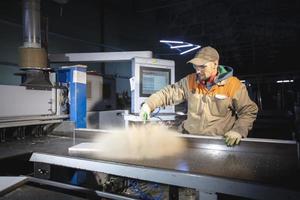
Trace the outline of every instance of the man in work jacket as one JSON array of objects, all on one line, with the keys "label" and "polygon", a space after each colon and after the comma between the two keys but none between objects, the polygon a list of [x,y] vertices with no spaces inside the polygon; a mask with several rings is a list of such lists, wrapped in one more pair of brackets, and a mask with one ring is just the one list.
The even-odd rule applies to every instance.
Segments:
[{"label": "man in work jacket", "polygon": [[151,95],[142,106],[140,114],[143,120],[149,119],[150,113],[158,107],[169,105],[175,105],[184,101],[188,101],[188,109],[187,118],[182,124],[183,131],[190,134],[212,136],[224,136],[227,145],[232,146],[239,143],[242,137],[247,137],[249,131],[252,127],[258,111],[257,105],[249,98],[245,85],[241,83],[239,79],[233,76],[233,69],[230,67],[219,65],[219,55],[216,49],[209,46],[201,49],[189,63],[192,63],[197,72],[188,75],[174,84],[170,85]]}]

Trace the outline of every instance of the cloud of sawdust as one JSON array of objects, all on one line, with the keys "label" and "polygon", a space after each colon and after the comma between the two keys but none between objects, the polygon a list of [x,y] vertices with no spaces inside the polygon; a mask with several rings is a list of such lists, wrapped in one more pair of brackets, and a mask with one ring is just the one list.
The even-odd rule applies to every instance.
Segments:
[{"label": "cloud of sawdust", "polygon": [[156,159],[168,156],[176,155],[181,153],[185,150],[186,146],[185,140],[178,136],[178,132],[170,130],[165,127],[157,125],[150,124],[145,126],[134,127],[124,130],[115,131],[112,133],[104,134],[94,140],[93,147],[96,157],[115,159]]}]

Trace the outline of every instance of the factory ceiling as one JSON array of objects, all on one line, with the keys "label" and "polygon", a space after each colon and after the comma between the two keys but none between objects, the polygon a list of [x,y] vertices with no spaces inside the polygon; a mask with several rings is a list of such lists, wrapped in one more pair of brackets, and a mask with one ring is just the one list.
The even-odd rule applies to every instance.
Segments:
[{"label": "factory ceiling", "polygon": [[212,45],[219,49],[221,53],[222,62],[231,65],[241,67],[239,71],[248,74],[261,72],[264,73],[274,73],[284,71],[299,71],[299,67],[297,59],[297,55],[300,49],[300,2],[296,0],[287,1],[265,0],[260,1],[238,0],[188,0],[184,1],[176,0],[154,0],[151,6],[147,6],[139,5],[136,12],[143,13],[146,15],[155,15],[159,24],[161,29],[160,34],[160,38],[183,40],[202,45]]},{"label": "factory ceiling", "polygon": [[[194,52],[180,56],[178,51],[171,49],[166,45],[159,43],[159,39],[180,40],[203,46],[210,45],[216,47],[221,53],[221,63],[235,67],[237,73],[246,74],[292,72],[300,71],[297,58],[300,51],[300,1],[296,0],[251,0],[169,0],[88,0],[84,1],[72,0],[64,1],[42,0],[42,14],[49,16],[49,31],[67,35],[71,34],[75,37],[81,32],[86,32],[87,37],[82,39],[116,47],[125,50],[152,50],[156,57],[175,60],[179,64],[183,64],[193,56]],[[10,16],[17,15],[15,22],[21,23],[21,12],[15,12],[21,9],[21,0],[6,1],[1,11],[2,15],[1,19],[12,21]],[[116,35],[120,37],[118,42],[106,39],[108,34],[112,38]],[[113,12],[118,13],[117,20],[109,21]],[[107,32],[111,26],[120,27],[114,31]],[[70,23],[73,19],[73,25],[66,26]],[[124,22],[124,18],[131,19]],[[13,12],[12,7],[17,7]],[[70,9],[74,9],[71,15]],[[126,45],[122,42],[126,40]],[[103,49],[107,51],[112,49]],[[69,17],[69,21],[65,20]]]}]

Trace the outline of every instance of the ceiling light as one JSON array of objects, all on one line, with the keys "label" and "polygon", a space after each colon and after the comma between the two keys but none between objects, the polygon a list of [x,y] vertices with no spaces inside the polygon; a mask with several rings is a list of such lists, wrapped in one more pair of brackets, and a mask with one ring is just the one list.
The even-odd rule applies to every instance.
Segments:
[{"label": "ceiling light", "polygon": [[200,45],[196,45],[195,47],[180,53],[180,55],[182,55],[192,51],[200,48],[201,46]]},{"label": "ceiling light", "polygon": [[188,44],[173,46],[169,47],[172,49],[177,48],[182,48],[194,46],[193,45],[189,43]]},{"label": "ceiling light", "polygon": [[185,42],[181,41],[176,41],[164,40],[160,40],[161,43],[171,43],[178,44],[182,44]]},{"label": "ceiling light", "polygon": [[278,80],[275,82],[280,83],[291,83],[295,81],[293,80]]}]

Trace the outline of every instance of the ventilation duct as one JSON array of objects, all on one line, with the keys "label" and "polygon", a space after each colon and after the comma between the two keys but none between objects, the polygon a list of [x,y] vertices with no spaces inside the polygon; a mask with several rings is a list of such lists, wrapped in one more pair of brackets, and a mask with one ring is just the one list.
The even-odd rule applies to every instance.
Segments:
[{"label": "ventilation duct", "polygon": [[19,49],[20,56],[19,65],[25,73],[21,73],[22,79],[22,85],[35,89],[36,88],[46,88],[53,87],[49,79],[49,73],[50,69],[47,66],[47,54],[45,49],[41,45],[40,5],[40,0],[23,0],[23,45]]}]

